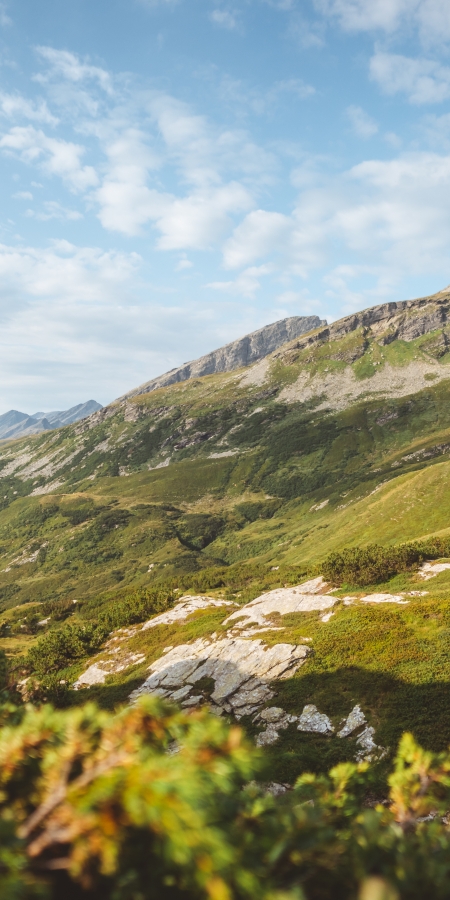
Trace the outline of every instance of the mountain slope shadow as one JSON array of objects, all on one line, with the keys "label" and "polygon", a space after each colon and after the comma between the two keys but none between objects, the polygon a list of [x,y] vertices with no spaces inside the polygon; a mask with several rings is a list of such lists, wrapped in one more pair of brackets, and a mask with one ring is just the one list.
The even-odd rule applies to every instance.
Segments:
[{"label": "mountain slope shadow", "polygon": [[[402,733],[409,730],[423,747],[436,752],[446,750],[450,744],[450,685],[447,681],[413,684],[380,672],[375,672],[356,667],[348,667],[327,673],[308,673],[304,668],[299,676],[276,684],[276,698],[273,702],[288,712],[298,714],[305,704],[311,703],[331,718],[337,732],[342,721],[357,703],[366,715],[368,724],[375,729],[375,742],[389,751],[376,766],[380,779],[389,769]],[[357,731],[351,738],[340,739],[335,735],[326,735],[298,732],[294,726],[280,734],[279,742],[267,751],[267,770],[272,780],[292,783],[303,771],[325,772],[338,763],[355,759]],[[250,732],[255,726],[249,725]]]}]

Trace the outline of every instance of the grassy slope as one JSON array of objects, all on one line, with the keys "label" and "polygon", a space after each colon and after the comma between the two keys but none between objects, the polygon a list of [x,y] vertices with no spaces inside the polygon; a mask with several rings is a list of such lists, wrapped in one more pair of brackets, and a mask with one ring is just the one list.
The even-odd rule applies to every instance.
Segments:
[{"label": "grassy slope", "polygon": [[[371,378],[376,363],[402,366],[426,355],[434,335],[381,347],[356,333],[339,342],[275,358],[266,385],[241,388],[235,374],[214,376],[157,391],[116,410],[116,414],[80,435],[73,426],[4,448],[3,461],[26,451],[36,460],[59,450],[63,464],[56,475],[20,478],[20,471],[4,478],[0,516],[0,621],[3,646],[14,658],[36,640],[36,633],[61,627],[54,619],[38,629],[44,601],[76,600],[69,621],[95,619],[95,611],[138,588],[167,585],[247,600],[265,588],[296,582],[331,550],[371,542],[394,543],[450,531],[450,499],[445,489],[450,473],[450,382],[443,380],[407,398],[359,402],[339,413],[318,412],[314,404],[287,404],[277,401],[277,392],[306,368],[312,373],[343,368],[359,353],[352,366],[359,379]],[[403,728],[412,728],[423,742],[438,747],[450,739],[449,661],[448,654],[450,576],[445,573],[426,586],[430,594],[403,607],[340,606],[330,622],[323,624],[317,615],[288,617],[275,640],[311,637],[315,654],[295,678],[280,685],[280,703],[298,713],[305,702],[314,702],[337,721],[360,701],[377,729],[377,740],[392,748]],[[183,627],[159,628],[132,637],[129,649],[145,652],[145,662],[120,676],[112,676],[105,688],[92,689],[107,705],[122,700],[145,675],[148,664],[166,647],[220,629],[224,613],[201,613]],[[271,759],[272,774],[284,780],[304,766],[322,767],[355,751],[351,743],[288,731]],[[418,588],[414,575],[396,577],[389,589]],[[55,478],[63,484],[44,496],[29,496],[32,490]],[[81,660],[67,673],[72,678],[85,665]],[[149,470],[171,455],[170,466]],[[208,458],[231,450],[235,455]],[[35,554],[34,561],[18,564]]]}]

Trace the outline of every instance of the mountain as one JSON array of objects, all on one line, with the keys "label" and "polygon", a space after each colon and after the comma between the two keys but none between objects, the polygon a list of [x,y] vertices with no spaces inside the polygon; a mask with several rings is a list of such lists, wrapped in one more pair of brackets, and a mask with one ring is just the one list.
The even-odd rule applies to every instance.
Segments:
[{"label": "mountain", "polygon": [[86,689],[105,706],[125,701],[132,691],[153,690],[192,706],[207,699],[216,712],[236,717],[265,749],[274,781],[292,782],[302,768],[321,772],[339,761],[373,756],[382,775],[403,730],[411,730],[426,748],[446,748],[450,734],[448,631],[450,619],[450,393],[450,288],[428,297],[377,306],[297,335],[253,362],[241,356],[242,367],[200,376],[192,363],[185,379],[144,391],[142,387],[62,429],[0,446],[0,642],[17,666],[17,678],[34,672],[59,703],[64,684],[76,685],[61,702],[77,703]]},{"label": "mountain", "polygon": [[62,427],[82,419],[103,407],[95,401],[91,400],[75,406],[66,411],[38,412],[31,415],[14,410],[8,412],[0,416],[0,440],[13,439]]},{"label": "mountain", "polygon": [[154,379],[127,393],[124,397],[134,397],[179,382],[220,372],[228,372],[251,364],[265,357],[282,345],[304,333],[327,323],[316,316],[307,317],[290,317],[266,326],[226,345],[194,361],[186,363]]}]

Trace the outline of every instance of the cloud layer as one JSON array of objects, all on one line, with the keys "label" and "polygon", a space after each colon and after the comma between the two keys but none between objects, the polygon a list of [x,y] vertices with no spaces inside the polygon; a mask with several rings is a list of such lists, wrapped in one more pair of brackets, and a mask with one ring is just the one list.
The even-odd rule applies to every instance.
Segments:
[{"label": "cloud layer", "polygon": [[[4,388],[3,405],[33,407],[66,406],[93,395],[104,403],[137,383],[278,317],[300,313],[336,317],[358,307],[422,291],[422,282],[436,288],[449,281],[450,118],[443,105],[450,97],[450,70],[445,51],[450,38],[450,6],[438,0],[313,0],[309,8],[295,0],[257,0],[244,4],[199,0],[188,9],[215,43],[211,58],[195,59],[188,85],[171,73],[150,78],[131,70],[119,71],[62,41],[59,47],[37,44],[27,78],[12,67],[0,94],[0,162],[4,167],[8,209],[0,223],[0,315],[2,326],[0,372]],[[153,29],[154,48],[161,48],[188,11],[184,0],[140,0],[132,6]],[[271,32],[252,57],[259,22],[271,21]],[[217,47],[226,47],[227,68],[218,62]],[[274,45],[277,49],[277,66],[266,70]],[[182,55],[177,48],[171,58],[183,69]],[[231,65],[236,48],[241,47],[240,65]]]}]

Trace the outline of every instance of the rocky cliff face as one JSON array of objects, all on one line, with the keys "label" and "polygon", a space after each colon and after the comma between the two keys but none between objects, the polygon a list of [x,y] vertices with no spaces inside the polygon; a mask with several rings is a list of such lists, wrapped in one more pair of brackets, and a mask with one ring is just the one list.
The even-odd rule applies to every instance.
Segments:
[{"label": "rocky cliff face", "polygon": [[229,371],[250,365],[265,357],[281,346],[303,334],[328,323],[324,320],[320,320],[318,316],[300,317],[296,316],[284,319],[264,327],[224,346],[196,360],[185,364],[136,388],[125,395],[123,399],[150,392],[158,388],[168,386],[174,383],[216,373]]},{"label": "rocky cliff face", "polygon": [[382,346],[397,340],[411,341],[423,335],[439,329],[444,329],[439,339],[443,355],[450,345],[450,336],[444,330],[450,319],[450,286],[435,294],[414,300],[393,302],[379,305],[345,317],[314,332],[291,344],[291,349],[303,349],[322,342],[337,340],[361,327],[371,333]]}]

